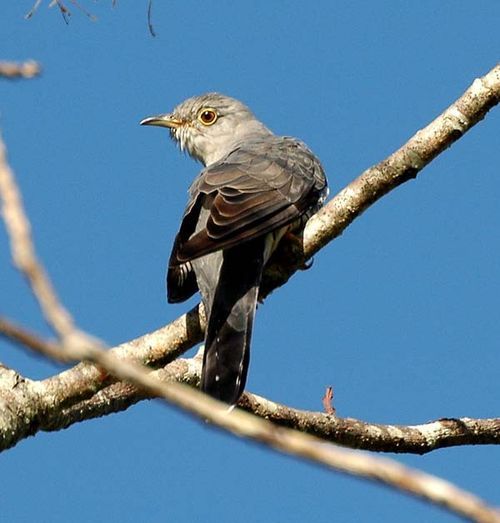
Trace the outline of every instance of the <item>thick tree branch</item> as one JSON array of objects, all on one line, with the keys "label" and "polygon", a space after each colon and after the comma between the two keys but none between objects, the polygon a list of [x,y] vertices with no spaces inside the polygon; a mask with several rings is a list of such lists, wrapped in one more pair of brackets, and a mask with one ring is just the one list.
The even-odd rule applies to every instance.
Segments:
[{"label": "thick tree branch", "polygon": [[[351,418],[343,418],[330,414],[295,409],[246,392],[238,406],[280,426],[299,430],[330,442],[357,449],[385,452],[424,454],[440,448],[468,445],[500,444],[500,418],[482,419],[463,418],[443,419],[419,425],[410,426],[374,424]],[[152,397],[128,383],[112,381],[100,369],[89,366],[84,372],[80,368],[78,373],[71,370],[38,383],[37,393],[43,397],[50,391],[51,402],[50,406],[40,404],[33,412],[33,420],[30,426],[29,434],[43,430],[60,430],[77,422],[121,411],[142,400]],[[0,331],[6,332],[5,325],[12,334],[11,339],[51,358],[62,361],[68,361],[68,351],[62,347],[47,342],[5,320],[0,318]],[[199,358],[189,359],[178,359],[151,374],[162,381],[179,381],[196,387],[199,383],[201,364]],[[88,388],[87,377],[95,371],[100,387],[97,392]],[[118,348],[111,350],[122,358],[131,359],[123,354],[124,345],[121,354]],[[6,447],[18,442],[14,439],[9,442],[3,441]]]},{"label": "thick tree branch", "polygon": [[[412,179],[437,156],[448,148],[474,126],[483,119],[488,111],[500,102],[500,63],[484,76],[475,80],[465,93],[432,122],[413,136],[399,149],[384,160],[368,169],[341,191],[323,208],[308,221],[304,233],[304,256],[295,255],[295,264],[274,263],[267,271],[265,293],[285,283],[289,278],[303,263],[303,259],[309,259],[331,241],[342,234],[347,227],[370,206],[383,196],[403,183]],[[278,262],[284,258],[278,254]],[[286,259],[291,257],[288,251]]]}]

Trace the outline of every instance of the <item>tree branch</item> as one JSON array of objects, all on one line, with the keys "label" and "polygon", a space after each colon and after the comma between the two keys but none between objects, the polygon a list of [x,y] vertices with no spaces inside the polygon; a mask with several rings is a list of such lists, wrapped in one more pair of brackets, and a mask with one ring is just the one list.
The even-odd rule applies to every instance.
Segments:
[{"label": "tree branch", "polygon": [[500,418],[481,419],[463,418],[445,418],[423,424],[406,426],[400,425],[387,425],[371,423],[351,418],[342,418],[334,415],[295,409],[252,394],[246,394],[242,399],[239,406],[280,426],[290,427],[316,436],[322,439],[354,449],[360,449],[380,452],[425,454],[441,448],[469,445],[500,444]]},{"label": "tree branch", "polygon": [[43,355],[52,360],[63,362],[63,363],[73,361],[67,357],[59,345],[49,341],[44,340],[26,329],[7,319],[0,316],[0,334],[23,347],[28,347],[33,351]]},{"label": "tree branch", "polygon": [[[349,448],[383,452],[423,454],[442,448],[467,445],[500,444],[500,418],[483,419],[463,418],[446,418],[419,425],[410,426],[374,424],[351,418],[343,418],[332,414],[295,409],[246,392],[237,406],[279,426],[298,430]],[[79,372],[67,371],[61,375],[39,382],[39,395],[44,388],[53,397],[50,408],[39,405],[39,413],[34,412],[33,422],[30,426],[30,434],[43,430],[59,430],[78,422],[124,410],[139,401],[153,397],[136,387],[120,381],[112,381],[98,368],[88,368],[83,374],[78,365]],[[45,341],[4,319],[0,318],[0,331],[13,340],[53,359],[66,362],[71,357],[63,347]],[[198,387],[201,370],[201,363],[198,357],[193,359],[178,359],[150,374],[163,382],[176,381]],[[111,350],[121,359],[130,359],[123,347]],[[86,380],[93,371],[96,375],[95,389],[89,389]],[[17,441],[13,438],[8,446],[15,445]],[[43,411],[43,420],[38,414]]]},{"label": "tree branch", "polygon": [[283,257],[278,254],[278,263],[272,264],[266,272],[264,294],[285,283],[295,271],[302,266],[304,259],[309,259],[331,241],[342,234],[347,227],[369,207],[383,196],[403,183],[415,178],[420,171],[436,157],[443,152],[485,117],[486,113],[500,102],[500,63],[484,76],[475,80],[465,93],[432,122],[413,136],[399,149],[384,160],[368,169],[330,200],[328,204],[324,207],[309,220],[305,228],[303,242],[304,252],[302,257],[299,253],[287,252],[285,259],[293,259],[295,263],[281,264]]}]

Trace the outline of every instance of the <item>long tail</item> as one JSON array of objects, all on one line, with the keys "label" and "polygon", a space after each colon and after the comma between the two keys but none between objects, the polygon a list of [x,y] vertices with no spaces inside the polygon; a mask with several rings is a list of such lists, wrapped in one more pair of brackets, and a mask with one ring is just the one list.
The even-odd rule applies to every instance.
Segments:
[{"label": "long tail", "polygon": [[249,363],[251,334],[264,261],[265,238],[258,238],[224,251],[217,284],[211,305],[207,327],[201,383],[201,389],[212,396],[229,404],[235,404],[244,390]]}]

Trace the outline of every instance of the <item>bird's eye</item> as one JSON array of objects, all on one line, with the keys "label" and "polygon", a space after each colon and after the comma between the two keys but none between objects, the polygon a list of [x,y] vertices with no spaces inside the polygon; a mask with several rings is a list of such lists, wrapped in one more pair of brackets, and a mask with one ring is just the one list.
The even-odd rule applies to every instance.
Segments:
[{"label": "bird's eye", "polygon": [[214,109],[206,108],[200,111],[198,115],[198,120],[204,125],[208,126],[214,124],[218,117],[217,113]]}]

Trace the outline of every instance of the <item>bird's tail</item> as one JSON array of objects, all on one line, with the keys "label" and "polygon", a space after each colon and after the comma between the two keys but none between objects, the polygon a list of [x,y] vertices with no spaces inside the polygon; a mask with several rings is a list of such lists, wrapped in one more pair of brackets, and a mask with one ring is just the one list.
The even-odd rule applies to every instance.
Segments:
[{"label": "bird's tail", "polygon": [[211,304],[207,328],[201,383],[201,389],[208,394],[229,404],[236,404],[244,389],[249,363],[250,343],[258,293],[264,262],[264,238],[258,238],[224,251],[222,264],[214,296]]}]

